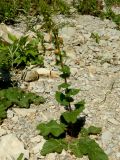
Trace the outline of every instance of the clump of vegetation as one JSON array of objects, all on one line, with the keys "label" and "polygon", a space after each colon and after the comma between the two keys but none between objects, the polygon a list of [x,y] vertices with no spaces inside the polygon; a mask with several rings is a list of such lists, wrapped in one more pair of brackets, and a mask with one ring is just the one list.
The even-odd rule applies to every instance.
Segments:
[{"label": "clump of vegetation", "polygon": [[58,36],[58,27],[52,29],[53,42],[55,46],[56,63],[59,67],[60,72],[61,72],[60,76],[63,80],[63,83],[58,86],[58,91],[56,91],[55,97],[58,103],[65,108],[66,111],[61,114],[59,121],[53,120],[47,123],[40,123],[37,127],[37,128],[40,132],[40,133],[46,140],[40,153],[44,156],[47,154],[54,152],[61,153],[63,149],[68,151],[72,154],[73,154],[77,157],[83,157],[81,156],[86,155],[88,156],[90,160],[108,160],[108,156],[105,153],[100,147],[94,140],[90,138],[90,135],[95,135],[100,134],[101,130],[101,128],[91,126],[87,128],[84,127],[85,121],[85,116],[80,116],[80,113],[84,110],[85,106],[85,104],[84,100],[83,100],[76,102],[74,100],[74,96],[78,94],[80,90],[72,87],[68,80],[71,74],[69,66],[68,67],[65,63],[66,52],[62,49],[63,42],[62,38]]},{"label": "clump of vegetation", "polygon": [[51,14],[54,13],[59,13],[57,12],[64,14],[70,13],[69,12],[69,8],[70,10],[68,3],[67,5],[66,1],[62,0],[40,0],[39,3],[39,9],[42,14],[44,14],[48,12]]},{"label": "clump of vegetation", "polygon": [[101,13],[103,9],[103,8],[102,4],[99,4],[97,0],[78,0],[75,4],[76,9],[77,7],[78,12],[80,12],[82,14],[89,14],[95,16],[99,16]]},{"label": "clump of vegetation", "polygon": [[118,15],[113,12],[111,8],[109,8],[106,10],[108,11],[103,14],[103,18],[106,18],[111,20],[117,24],[117,28],[120,29],[120,14],[118,14]]},{"label": "clump of vegetation", "polygon": [[9,88],[0,90],[0,122],[7,117],[7,109],[15,105],[16,106],[22,108],[29,108],[31,103],[33,103],[37,105],[41,104],[39,103],[44,103],[45,101],[45,99],[44,98],[33,93],[27,93],[22,90],[21,89],[16,87],[16,88],[11,87]]},{"label": "clump of vegetation", "polygon": [[114,6],[120,6],[120,0],[105,0],[106,5],[111,7],[112,6],[116,5]]},{"label": "clump of vegetation", "polygon": [[34,38],[30,41],[28,41],[28,36],[23,36],[19,39],[17,39],[14,35],[8,34],[9,39],[13,42],[11,43],[6,43],[8,44],[2,43],[0,45],[0,55],[3,57],[0,60],[0,68],[5,69],[12,68],[17,67],[15,68],[23,67],[27,66],[31,64],[40,64],[38,65],[43,66],[44,64],[44,60],[43,56],[39,53],[38,46],[39,40],[36,38]]},{"label": "clump of vegetation", "polygon": [[[111,20],[117,24],[117,27],[119,30],[120,26],[120,15],[115,14],[112,10],[111,7],[114,5],[120,5],[120,1],[118,0],[112,0],[114,1],[110,0],[111,1],[107,0],[105,2],[105,6],[103,6],[102,1],[100,0],[101,1],[97,0],[76,0],[78,1],[74,3],[74,5],[77,9],[79,13],[83,14],[96,16],[101,18],[104,19],[106,18]],[[104,11],[104,7],[105,7],[106,11]]]},{"label": "clump of vegetation", "polygon": [[12,24],[11,23],[13,24],[15,22],[15,18],[21,14],[27,15],[31,14],[32,10],[31,9],[33,8],[34,4],[37,4],[37,0],[20,0],[22,1],[18,0],[2,0],[4,1],[0,1],[0,22],[4,22],[8,24]]},{"label": "clump of vegetation", "polygon": [[44,8],[46,11],[46,7],[50,8],[49,9],[49,11],[63,13],[61,14],[65,14],[69,12],[69,7],[67,3],[63,0],[20,0],[22,1],[18,0],[3,0],[1,1],[0,2],[0,22],[10,23],[14,23],[16,17],[20,15],[20,14],[28,16],[28,15],[31,16],[40,15],[42,11],[43,12]]}]

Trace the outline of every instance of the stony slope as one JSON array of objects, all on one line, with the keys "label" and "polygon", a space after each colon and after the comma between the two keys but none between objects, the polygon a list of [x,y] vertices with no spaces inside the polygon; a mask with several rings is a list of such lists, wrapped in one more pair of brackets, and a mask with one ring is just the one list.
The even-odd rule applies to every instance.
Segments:
[{"label": "stony slope", "polygon": [[[66,18],[62,16],[57,16],[55,19],[60,22],[68,22],[68,25],[63,27],[60,31],[60,35],[64,38],[64,47],[69,57],[67,60],[67,64],[70,66],[72,73],[70,80],[73,85],[74,86],[81,89],[80,94],[75,98],[80,99],[85,99],[86,103],[86,108],[83,114],[87,115],[86,121],[86,125],[94,125],[102,127],[102,133],[97,139],[98,142],[108,155],[110,160],[119,160],[120,158],[120,90],[120,31],[116,30],[116,25],[112,22],[108,20],[103,21],[96,17],[88,16],[72,15],[74,16],[70,18]],[[39,76],[39,80],[31,82],[20,81],[21,87],[44,96],[48,100],[45,104],[38,106],[34,106],[32,105],[30,109],[14,109],[8,110],[8,117],[3,123],[0,127],[0,147],[1,149],[6,142],[8,148],[4,150],[4,155],[7,155],[7,150],[10,151],[11,145],[7,140],[11,138],[15,139],[15,144],[13,144],[12,149],[15,150],[13,153],[17,152],[17,146],[19,151],[24,152],[26,156],[29,160],[36,160],[40,159],[47,160],[77,160],[80,158],[76,158],[63,151],[61,155],[55,154],[50,154],[46,157],[42,157],[39,152],[39,150],[43,144],[44,140],[41,136],[39,136],[36,130],[36,125],[40,122],[47,121],[53,118],[57,120],[61,112],[63,112],[64,108],[58,106],[55,100],[54,95],[58,85],[62,81],[58,78],[45,77],[44,76]],[[45,66],[47,69],[57,71],[57,68],[54,64],[54,56],[51,51],[47,51],[45,61]],[[100,43],[96,43],[95,39],[91,38],[91,34],[92,32],[96,33],[97,32],[100,37]],[[3,154],[3,150],[0,149],[0,156]],[[20,140],[22,142],[21,147],[18,145]],[[87,160],[87,157],[82,157],[84,158],[79,160]],[[0,157],[0,160],[4,160],[4,158]],[[9,138],[5,138],[6,135]],[[13,155],[14,158],[17,155]],[[19,139],[18,141],[16,137]],[[8,159],[10,160],[10,156]]]}]

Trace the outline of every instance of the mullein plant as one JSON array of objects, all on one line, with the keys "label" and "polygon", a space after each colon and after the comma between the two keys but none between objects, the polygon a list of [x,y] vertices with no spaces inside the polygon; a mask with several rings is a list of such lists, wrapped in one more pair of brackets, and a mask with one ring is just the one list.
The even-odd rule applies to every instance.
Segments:
[{"label": "mullein plant", "polygon": [[85,117],[81,117],[80,114],[84,109],[85,108],[85,104],[84,100],[78,101],[79,102],[74,102],[74,96],[78,94],[80,90],[78,89],[73,88],[69,82],[68,84],[68,79],[71,75],[70,68],[69,66],[65,64],[65,61],[66,53],[62,48],[63,44],[63,40],[58,34],[58,29],[59,28],[55,27],[52,30],[52,40],[54,44],[55,48],[56,63],[58,66],[61,73],[60,76],[63,80],[63,84],[62,82],[58,87],[58,92],[57,90],[55,94],[55,98],[59,104],[65,108],[65,112],[64,112],[60,115],[59,122],[55,120],[51,120],[50,122],[44,123],[40,123],[37,127],[37,128],[40,132],[40,136],[41,134],[46,140],[41,151],[41,155],[45,156],[46,155],[50,153],[55,153],[53,152],[61,153],[63,149],[67,151],[67,150],[72,154],[73,154],[77,157],[83,157],[83,155],[87,155],[90,160],[108,160],[108,156],[106,154],[95,141],[95,140],[90,138],[90,135],[97,135],[101,133],[101,128],[95,127],[96,126],[91,126],[87,128],[84,127],[85,121]]}]

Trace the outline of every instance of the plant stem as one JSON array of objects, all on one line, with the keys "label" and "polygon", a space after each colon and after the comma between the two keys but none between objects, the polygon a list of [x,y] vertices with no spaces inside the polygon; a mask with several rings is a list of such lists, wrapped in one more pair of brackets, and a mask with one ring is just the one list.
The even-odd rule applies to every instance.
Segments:
[{"label": "plant stem", "polygon": [[[64,67],[63,58],[61,54],[60,44],[58,34],[58,30],[56,30],[57,32],[52,33],[54,34],[55,44],[55,49],[58,49],[59,53],[58,54],[60,61],[60,65],[62,69]],[[72,111],[71,105],[69,101],[69,105],[67,107],[70,112]],[[67,85],[67,79],[65,76],[64,81]],[[68,89],[67,87],[65,93],[68,93]]]}]

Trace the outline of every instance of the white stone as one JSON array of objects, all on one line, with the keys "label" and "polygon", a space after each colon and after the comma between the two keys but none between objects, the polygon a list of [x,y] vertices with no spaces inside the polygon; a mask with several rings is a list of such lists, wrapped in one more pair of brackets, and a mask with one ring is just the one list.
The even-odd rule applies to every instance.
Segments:
[{"label": "white stone", "polygon": [[36,145],[32,150],[34,154],[35,154],[39,153],[43,146],[45,142],[44,138],[43,140],[42,138],[41,142]]},{"label": "white stone", "polygon": [[41,137],[38,135],[35,137],[31,138],[31,140],[30,141],[34,143],[35,142],[40,142],[41,141]]},{"label": "white stone", "polygon": [[12,121],[16,122],[14,123],[18,122],[19,119],[18,116],[14,116],[12,119]]},{"label": "white stone", "polygon": [[119,158],[120,158],[120,152],[118,152],[117,154],[116,152],[116,157]]},{"label": "white stone", "polygon": [[110,144],[110,142],[112,138],[112,134],[108,131],[104,131],[106,132],[103,132],[101,137],[103,145],[107,145],[109,142]]},{"label": "white stone", "polygon": [[31,71],[27,71],[25,77],[23,78],[26,82],[30,82],[35,81],[39,79],[39,76],[37,72],[33,70]]},{"label": "white stone", "polygon": [[46,50],[50,51],[54,50],[54,45],[51,43],[44,43],[44,45],[46,49]]},{"label": "white stone", "polygon": [[71,37],[73,37],[75,35],[76,31],[75,27],[65,27],[61,29],[60,32],[60,36],[63,37],[64,40],[66,41],[71,39]]},{"label": "white stone", "polygon": [[44,37],[44,41],[48,43],[51,41],[51,35],[49,34],[45,34]]},{"label": "white stone", "polygon": [[119,122],[113,118],[111,118],[107,120],[109,121],[109,122],[115,125],[119,125]]},{"label": "white stone", "polygon": [[22,142],[20,142],[18,138],[13,134],[7,134],[9,135],[2,136],[0,139],[0,160],[6,160],[6,159],[8,160],[17,159],[20,154],[23,153],[25,158],[29,159],[29,151],[24,149],[24,146]]},{"label": "white stone", "polygon": [[35,114],[36,113],[36,109],[32,109],[18,108],[13,108],[13,110],[18,116],[22,116],[23,117],[28,116],[32,114]]},{"label": "white stone", "polygon": [[73,41],[73,45],[79,46],[85,43],[85,37],[83,35],[79,35],[78,38]]},{"label": "white stone", "polygon": [[56,153],[51,153],[46,156],[46,160],[56,160]]},{"label": "white stone", "polygon": [[44,68],[35,68],[34,70],[38,73],[41,78],[42,76],[45,77],[57,78],[59,76],[58,73],[59,72],[53,71],[48,70],[50,69]]},{"label": "white stone", "polygon": [[17,37],[15,38],[20,38],[23,34],[17,31],[16,31],[9,26],[6,25],[2,23],[1,25],[0,23],[0,36],[2,39],[4,41],[8,43],[12,43],[12,41],[8,38],[8,34],[12,34],[13,35]]},{"label": "white stone", "polygon": [[7,116],[8,118],[12,118],[14,115],[13,111],[8,109],[7,112]]}]

